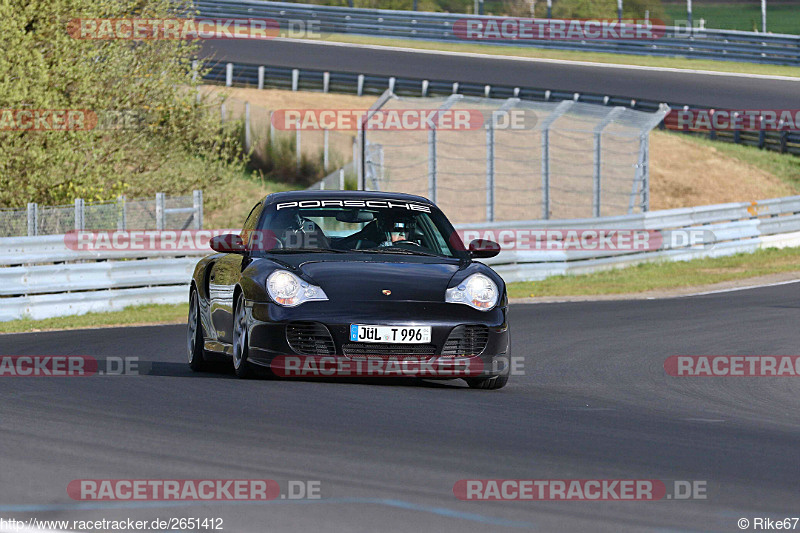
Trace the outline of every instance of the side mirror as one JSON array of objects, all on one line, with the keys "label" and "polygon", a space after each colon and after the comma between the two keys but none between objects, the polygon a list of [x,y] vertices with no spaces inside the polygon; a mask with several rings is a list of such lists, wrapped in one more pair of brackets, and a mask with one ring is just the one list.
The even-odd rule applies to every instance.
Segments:
[{"label": "side mirror", "polygon": [[209,244],[212,250],[221,253],[237,253],[241,254],[245,253],[245,248],[242,240],[240,236],[235,234],[224,234],[213,237],[210,241]]},{"label": "side mirror", "polygon": [[489,258],[497,256],[501,250],[501,248],[499,244],[493,241],[486,239],[475,239],[469,243],[469,249],[470,255],[474,258]]}]

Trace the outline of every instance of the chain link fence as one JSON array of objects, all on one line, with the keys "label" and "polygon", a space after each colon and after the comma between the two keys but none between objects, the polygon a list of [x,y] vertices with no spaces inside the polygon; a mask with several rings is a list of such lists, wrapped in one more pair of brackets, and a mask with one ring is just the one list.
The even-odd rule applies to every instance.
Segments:
[{"label": "chain link fence", "polygon": [[203,219],[203,200],[202,191],[196,189],[192,195],[168,197],[163,193],[157,193],[153,199],[142,199],[132,200],[122,197],[113,202],[98,202],[88,203],[78,197],[73,204],[57,206],[42,206],[30,202],[25,210],[4,208],[0,208],[0,237],[8,237],[63,234],[73,230],[184,229],[202,229]]},{"label": "chain link fence", "polygon": [[[428,109],[462,111],[482,118],[483,123],[467,129],[365,130],[359,135],[363,165],[358,165],[360,188],[404,192],[425,196],[437,203],[455,223],[464,222],[599,217],[643,212],[649,210],[649,132],[659,124],[670,108],[664,107],[654,114],[623,108],[566,101],[555,103],[468,97],[456,94],[445,98],[403,98],[387,92],[372,108],[381,112]],[[515,127],[507,125],[513,111],[520,119]]]}]

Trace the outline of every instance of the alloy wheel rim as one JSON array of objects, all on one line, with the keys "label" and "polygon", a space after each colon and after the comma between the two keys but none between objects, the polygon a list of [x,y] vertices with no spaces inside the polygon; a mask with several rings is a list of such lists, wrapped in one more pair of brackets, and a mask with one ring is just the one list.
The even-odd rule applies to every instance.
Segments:
[{"label": "alloy wheel rim", "polygon": [[242,362],[244,350],[244,346],[246,334],[245,317],[244,308],[240,300],[237,304],[234,334],[234,351],[233,356],[235,368],[239,368]]},{"label": "alloy wheel rim", "polygon": [[190,299],[190,305],[187,334],[187,339],[188,359],[190,363],[193,361],[196,344],[197,322],[197,308],[196,293],[192,292],[192,295]]}]

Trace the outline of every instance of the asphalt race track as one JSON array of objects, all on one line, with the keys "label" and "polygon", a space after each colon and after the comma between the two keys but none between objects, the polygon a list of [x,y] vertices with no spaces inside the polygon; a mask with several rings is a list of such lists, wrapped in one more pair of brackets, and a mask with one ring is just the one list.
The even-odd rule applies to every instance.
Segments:
[{"label": "asphalt race track", "polygon": [[666,102],[737,109],[795,109],[800,95],[800,81],[695,73],[579,65],[567,63],[535,62],[483,57],[435,54],[386,49],[328,45],[322,42],[280,40],[257,41],[208,40],[203,42],[203,55],[217,60],[321,70],[329,70],[378,75],[532,87],[564,91],[587,92]]},{"label": "asphalt race track", "polygon": [[[0,336],[0,355],[138,356],[143,375],[123,377],[38,378],[4,377],[0,383],[0,517],[93,519],[116,518],[223,517],[225,531],[262,533],[272,531],[560,531],[737,531],[738,518],[799,516],[800,512],[800,380],[789,378],[682,378],[665,376],[663,361],[670,355],[736,354],[797,355],[800,283],[680,299],[524,305],[511,306],[513,354],[524,357],[525,375],[516,375],[502,391],[470,391],[459,380],[442,384],[239,380],[225,372],[192,374],[184,362],[184,326],[165,326],[25,334]],[[75,502],[66,495],[70,480],[85,479],[275,479],[284,488],[290,480],[320,480],[322,499],[255,503]],[[707,499],[645,502],[566,501],[459,502],[452,493],[455,481],[467,479],[643,479],[707,481]]]}]

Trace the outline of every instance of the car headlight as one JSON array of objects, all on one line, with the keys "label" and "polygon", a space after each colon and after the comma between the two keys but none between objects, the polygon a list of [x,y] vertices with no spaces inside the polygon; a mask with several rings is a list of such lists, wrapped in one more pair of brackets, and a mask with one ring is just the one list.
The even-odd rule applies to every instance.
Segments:
[{"label": "car headlight", "polygon": [[488,277],[482,274],[473,274],[461,282],[458,286],[450,288],[446,290],[445,301],[449,303],[458,303],[465,304],[482,311],[487,311],[493,308],[497,304],[499,297],[499,292],[495,283]]},{"label": "car headlight", "polygon": [[318,286],[310,284],[287,270],[276,270],[268,276],[266,283],[266,287],[270,297],[278,304],[287,307],[292,307],[297,306],[307,301],[323,301],[328,300],[327,296],[323,290]]}]

